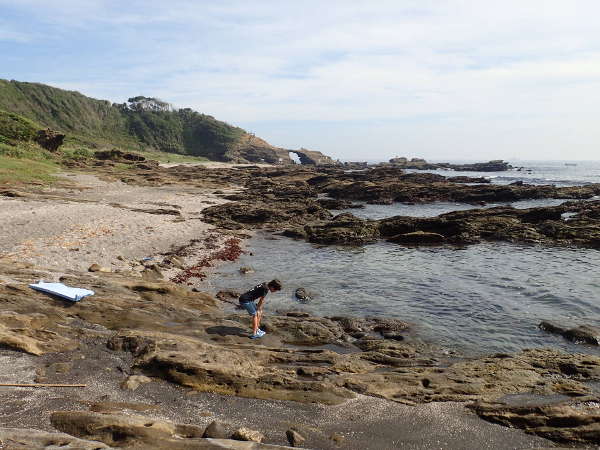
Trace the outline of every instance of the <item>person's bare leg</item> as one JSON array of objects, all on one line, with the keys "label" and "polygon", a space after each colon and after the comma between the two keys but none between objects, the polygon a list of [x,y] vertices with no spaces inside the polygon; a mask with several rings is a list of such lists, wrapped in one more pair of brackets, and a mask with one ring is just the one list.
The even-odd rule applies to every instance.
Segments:
[{"label": "person's bare leg", "polygon": [[256,335],[259,325],[259,318],[258,313],[252,316],[252,320],[253,334]]}]

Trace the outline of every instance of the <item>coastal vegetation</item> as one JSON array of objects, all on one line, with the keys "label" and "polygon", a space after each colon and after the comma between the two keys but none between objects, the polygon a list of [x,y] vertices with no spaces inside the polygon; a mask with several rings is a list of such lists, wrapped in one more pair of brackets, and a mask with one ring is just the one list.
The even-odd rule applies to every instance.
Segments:
[{"label": "coastal vegetation", "polygon": [[[161,152],[219,160],[226,160],[236,146],[248,133],[244,130],[188,108],[174,109],[171,105],[156,98],[140,96],[129,98],[127,102],[120,104],[88,97],[78,92],[65,90],[38,83],[0,80],[0,109],[19,116],[18,129],[10,130],[12,135],[20,131],[26,134],[36,128],[31,126],[34,122],[66,134],[66,143],[94,149],[109,147],[117,147],[129,151]],[[3,126],[1,139],[5,138],[4,132],[7,127]]]}]

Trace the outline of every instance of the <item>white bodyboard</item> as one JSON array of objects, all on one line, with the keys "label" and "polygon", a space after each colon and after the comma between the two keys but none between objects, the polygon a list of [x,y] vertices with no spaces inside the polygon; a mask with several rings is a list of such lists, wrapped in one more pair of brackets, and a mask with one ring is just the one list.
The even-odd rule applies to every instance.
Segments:
[{"label": "white bodyboard", "polygon": [[48,283],[41,281],[37,283],[28,285],[33,289],[43,292],[58,296],[65,299],[75,302],[78,302],[86,296],[94,295],[94,291],[86,289],[69,287],[61,283]]}]

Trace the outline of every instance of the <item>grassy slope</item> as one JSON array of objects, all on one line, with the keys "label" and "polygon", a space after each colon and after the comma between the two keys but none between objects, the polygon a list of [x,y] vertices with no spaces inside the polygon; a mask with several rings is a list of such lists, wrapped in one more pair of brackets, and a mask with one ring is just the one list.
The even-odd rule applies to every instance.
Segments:
[{"label": "grassy slope", "polygon": [[[59,170],[62,162],[69,160],[82,160],[93,156],[93,151],[76,142],[70,142],[60,148],[60,152],[52,153],[42,148],[34,142],[38,130],[43,128],[40,124],[16,114],[0,110],[0,186],[34,182],[47,184],[57,180],[52,174]],[[199,162],[206,161],[206,158],[196,157],[159,152],[141,151],[140,153],[150,159],[156,159],[160,161],[179,163],[184,162]]]},{"label": "grassy slope", "polygon": [[22,159],[0,155],[0,188],[4,185],[10,186],[21,183],[29,183],[36,182],[46,184],[51,183],[57,179],[52,175],[60,169],[56,161],[50,160]]},{"label": "grassy slope", "polygon": [[0,80],[0,109],[16,113],[67,134],[67,145],[81,145],[94,148],[115,146],[129,151],[136,150],[159,151],[187,155],[200,156],[218,160],[226,159],[227,152],[246,134],[244,130],[217,120],[212,117],[187,109],[172,111],[131,111],[123,105],[112,104],[107,101],[92,99],[77,92],[64,90],[36,83]]},{"label": "grassy slope", "polygon": [[77,92],[64,90],[36,83],[24,83],[12,81],[0,80],[0,109],[16,113],[52,128],[64,132],[70,141],[96,146],[112,144],[128,148],[139,147],[137,140],[128,134],[127,121],[110,102],[92,99]]}]

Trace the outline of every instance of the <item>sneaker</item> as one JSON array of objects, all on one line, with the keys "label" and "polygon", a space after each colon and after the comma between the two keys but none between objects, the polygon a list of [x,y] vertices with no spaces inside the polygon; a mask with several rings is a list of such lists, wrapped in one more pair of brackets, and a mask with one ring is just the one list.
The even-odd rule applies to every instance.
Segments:
[{"label": "sneaker", "polygon": [[264,335],[258,332],[257,333],[250,336],[250,339],[255,339],[260,338]]},{"label": "sneaker", "polygon": [[257,333],[260,337],[263,337],[266,333],[265,331],[259,329],[258,328]]}]

